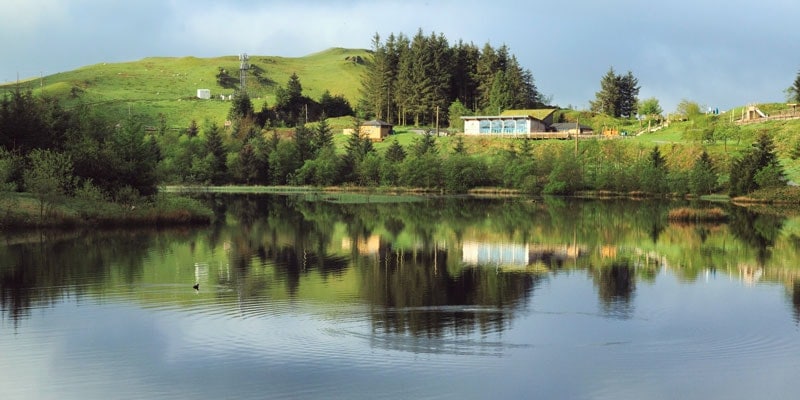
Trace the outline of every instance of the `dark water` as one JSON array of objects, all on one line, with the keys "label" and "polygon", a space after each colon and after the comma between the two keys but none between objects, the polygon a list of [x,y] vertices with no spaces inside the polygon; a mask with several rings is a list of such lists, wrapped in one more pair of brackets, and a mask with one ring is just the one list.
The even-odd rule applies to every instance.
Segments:
[{"label": "dark water", "polygon": [[224,196],[212,200],[221,221],[212,227],[160,230],[4,234],[0,249],[0,399],[212,399],[223,398],[316,399],[518,399],[541,398],[598,399],[795,399],[800,395],[800,220],[731,209],[731,222],[718,225],[669,224],[665,216],[674,203],[446,199],[388,204],[340,204],[344,197]]}]

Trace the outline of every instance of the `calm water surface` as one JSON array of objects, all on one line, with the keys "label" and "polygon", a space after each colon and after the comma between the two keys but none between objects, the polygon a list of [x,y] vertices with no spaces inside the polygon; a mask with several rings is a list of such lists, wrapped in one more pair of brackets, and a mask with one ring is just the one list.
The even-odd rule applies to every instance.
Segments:
[{"label": "calm water surface", "polygon": [[596,399],[796,399],[800,394],[800,220],[730,209],[731,222],[718,225],[669,224],[665,216],[675,203],[438,199],[413,202],[344,204],[345,196],[222,196],[211,199],[220,221],[209,227],[156,231],[147,230],[5,234],[0,245],[0,399],[153,399],[246,398],[293,399],[518,399],[541,398]]}]

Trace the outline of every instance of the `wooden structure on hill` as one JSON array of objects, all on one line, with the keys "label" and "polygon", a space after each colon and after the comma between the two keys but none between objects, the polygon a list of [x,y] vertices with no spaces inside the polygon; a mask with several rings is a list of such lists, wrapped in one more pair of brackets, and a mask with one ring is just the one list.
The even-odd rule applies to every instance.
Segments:
[{"label": "wooden structure on hill", "polygon": [[[392,131],[393,125],[381,120],[371,120],[361,124],[359,129],[362,137],[367,138],[373,141],[382,141],[386,137],[390,135]],[[343,134],[351,134],[355,131],[351,129],[344,129]]]},{"label": "wooden structure on hill", "polygon": [[551,125],[551,128],[557,132],[565,132],[571,135],[590,135],[594,134],[593,128],[588,126],[570,122],[563,123],[555,123]]}]

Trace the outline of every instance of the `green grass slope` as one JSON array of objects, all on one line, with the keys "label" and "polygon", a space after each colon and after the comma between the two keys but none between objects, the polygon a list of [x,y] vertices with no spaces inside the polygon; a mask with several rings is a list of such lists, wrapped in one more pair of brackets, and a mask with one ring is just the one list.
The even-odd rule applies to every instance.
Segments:
[{"label": "green grass slope", "polygon": [[[234,93],[234,88],[224,88],[217,83],[216,76],[223,67],[238,85],[240,63],[237,55],[213,58],[180,57],[153,57],[131,62],[96,64],[23,82],[22,86],[63,100],[65,107],[72,107],[78,104],[90,104],[111,115],[142,114],[155,118],[160,114],[166,116],[168,126],[186,127],[193,118],[201,123],[207,119],[221,123],[225,119],[231,103],[219,99],[219,95],[228,95]],[[274,104],[276,88],[285,86],[292,73],[298,74],[305,95],[317,99],[327,90],[334,95],[342,95],[354,105],[359,95],[360,79],[364,69],[363,61],[369,57],[367,50],[333,48],[321,52],[295,58],[249,55],[251,68],[247,77],[247,88],[255,108],[259,109],[265,101],[270,105]],[[200,100],[196,98],[197,89],[211,89],[212,100]],[[13,89],[16,84],[0,85],[0,91]]]}]

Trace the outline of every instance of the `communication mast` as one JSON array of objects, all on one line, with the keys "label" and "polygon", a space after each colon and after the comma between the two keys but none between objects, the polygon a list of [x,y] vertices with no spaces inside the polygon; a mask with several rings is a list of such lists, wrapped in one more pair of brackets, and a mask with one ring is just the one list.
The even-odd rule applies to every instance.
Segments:
[{"label": "communication mast", "polygon": [[250,67],[248,62],[249,58],[246,53],[242,53],[239,55],[240,63],[240,90],[246,94],[246,77],[247,71]]}]

